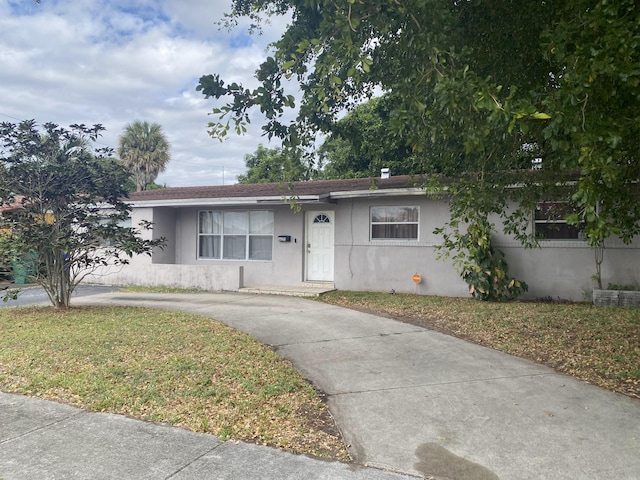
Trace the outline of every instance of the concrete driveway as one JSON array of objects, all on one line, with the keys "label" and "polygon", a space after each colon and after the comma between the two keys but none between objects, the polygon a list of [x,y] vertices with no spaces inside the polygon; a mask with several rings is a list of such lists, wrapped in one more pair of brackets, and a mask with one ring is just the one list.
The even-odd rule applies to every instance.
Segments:
[{"label": "concrete driveway", "polygon": [[609,478],[619,480],[640,478],[640,401],[604,390],[556,372],[549,368],[429,330],[381,317],[295,297],[223,293],[217,294],[136,294],[112,292],[76,299],[75,304],[124,304],[183,310],[215,318],[272,346],[328,396],[329,406],[356,462],[408,474],[440,479],[567,480]]},{"label": "concrete driveway", "polygon": [[295,297],[231,294],[132,294],[115,292],[77,299],[76,303],[130,304],[184,310],[216,318],[272,346],[328,396],[329,406],[356,462],[410,474],[455,479],[581,479],[614,478],[618,480],[640,478],[640,401],[581,382],[543,366],[432,331],[381,317]]}]

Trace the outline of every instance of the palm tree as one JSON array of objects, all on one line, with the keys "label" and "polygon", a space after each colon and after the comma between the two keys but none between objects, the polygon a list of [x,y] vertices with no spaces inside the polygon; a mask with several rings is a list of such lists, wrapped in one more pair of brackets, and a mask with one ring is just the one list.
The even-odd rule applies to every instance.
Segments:
[{"label": "palm tree", "polygon": [[146,121],[135,121],[127,125],[119,139],[118,155],[123,163],[130,171],[136,186],[136,191],[142,191],[148,185],[154,182],[158,175],[165,170],[167,164],[170,159],[170,145],[160,125],[156,123],[150,123]]}]

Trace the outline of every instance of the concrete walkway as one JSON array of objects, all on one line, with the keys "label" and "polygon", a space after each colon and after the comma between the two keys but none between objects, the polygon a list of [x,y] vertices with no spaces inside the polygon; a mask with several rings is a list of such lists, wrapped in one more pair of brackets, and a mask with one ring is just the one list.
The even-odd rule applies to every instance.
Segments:
[{"label": "concrete walkway", "polygon": [[384,480],[407,480],[409,477],[373,469],[326,461],[284,452],[276,449],[243,443],[222,442],[212,435],[200,434],[169,426],[140,421],[117,415],[87,412],[76,408],[44,400],[0,393],[0,478],[4,480],[64,480],[68,479],[99,480],[236,480],[240,479],[261,480],[269,479]]},{"label": "concrete walkway", "polygon": [[[295,297],[235,294],[135,294],[114,292],[76,299],[74,304],[130,304],[184,310],[216,318],[272,346],[328,396],[329,406],[357,463],[424,478],[465,480],[586,479],[640,479],[640,402],[569,378],[548,368],[416,326]],[[251,445],[219,444],[215,438],[114,416],[73,411],[58,427],[28,428],[33,408],[30,403],[40,401],[4,395],[0,397],[0,474],[6,480],[29,478],[403,478],[392,473],[311,459]],[[120,429],[133,422],[135,434],[157,438],[156,456],[169,466],[154,476],[140,476],[140,470],[153,464],[153,452],[139,452],[127,444],[107,453],[85,439],[73,449],[76,468],[85,468],[79,454],[118,465],[127,451],[140,463],[139,470],[112,476],[76,475],[18,475],[22,468],[44,468],[46,458],[57,459],[58,439],[68,439],[68,432],[84,431],[83,435],[100,434],[119,441]],[[184,444],[185,451],[172,446],[169,454],[162,445]],[[132,438],[131,445],[150,443]],[[184,470],[174,470],[182,460]],[[57,408],[72,408],[44,402]],[[34,447],[41,453],[33,458]],[[265,471],[252,470],[265,465]],[[15,401],[15,412],[8,406]],[[7,414],[10,427],[6,435]]]}]

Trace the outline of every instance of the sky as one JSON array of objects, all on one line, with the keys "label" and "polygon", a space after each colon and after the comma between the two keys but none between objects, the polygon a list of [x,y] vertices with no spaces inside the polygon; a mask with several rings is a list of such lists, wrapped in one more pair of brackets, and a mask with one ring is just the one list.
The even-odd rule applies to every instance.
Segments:
[{"label": "sky", "polygon": [[208,136],[207,124],[216,118],[209,115],[216,103],[195,90],[201,75],[218,73],[226,83],[239,82],[250,88],[258,86],[253,74],[268,53],[268,44],[278,39],[286,27],[286,19],[275,19],[265,27],[262,35],[249,35],[246,23],[228,31],[216,24],[229,9],[231,0],[42,0],[38,5],[32,0],[0,0],[0,123],[33,119],[40,124],[50,122],[67,127],[72,124],[102,124],[106,129],[97,146],[117,148],[118,138],[127,124],[139,120],[160,123],[171,145],[171,160],[155,182],[174,187],[231,184],[245,171],[244,156],[253,153],[260,143],[270,148],[280,146],[263,137],[260,128],[263,120],[256,111],[246,135],[238,136],[233,133],[222,143]]}]

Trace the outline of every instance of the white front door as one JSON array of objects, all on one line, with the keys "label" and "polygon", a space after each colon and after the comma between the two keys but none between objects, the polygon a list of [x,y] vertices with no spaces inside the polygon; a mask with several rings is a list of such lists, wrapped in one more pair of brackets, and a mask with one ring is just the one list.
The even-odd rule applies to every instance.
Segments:
[{"label": "white front door", "polygon": [[306,260],[307,272],[307,280],[312,281],[328,281],[330,282],[334,280],[334,214],[331,210],[321,212],[307,212]]}]

